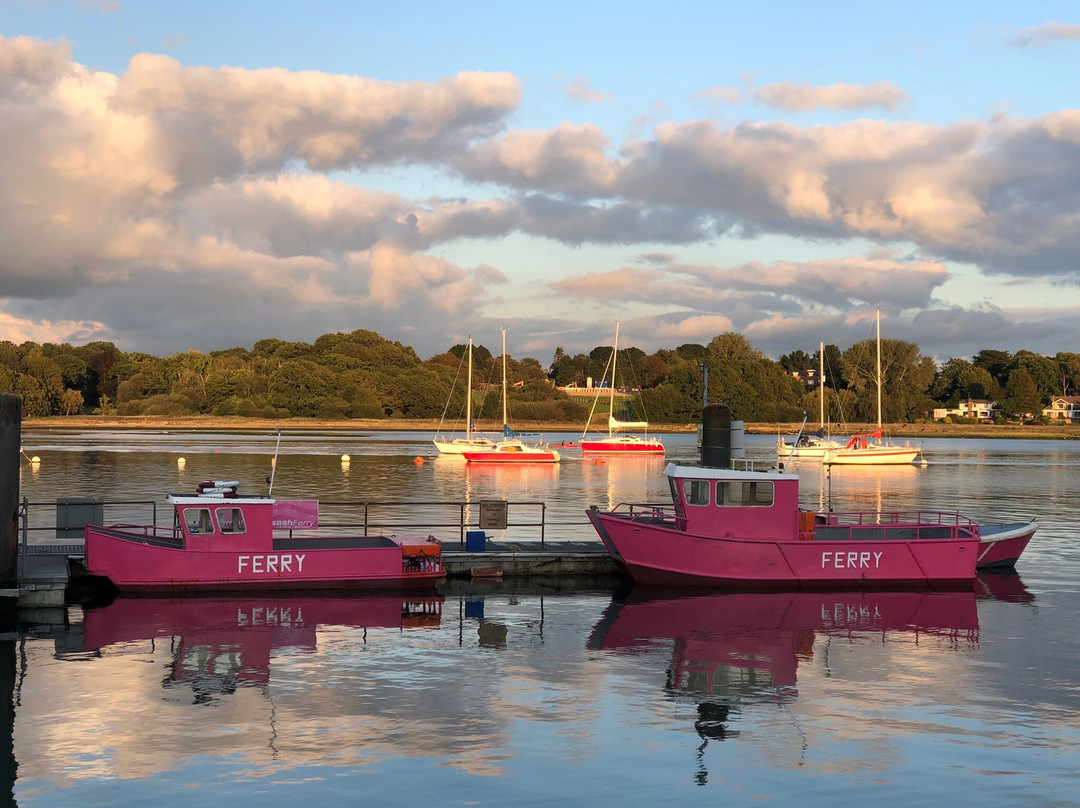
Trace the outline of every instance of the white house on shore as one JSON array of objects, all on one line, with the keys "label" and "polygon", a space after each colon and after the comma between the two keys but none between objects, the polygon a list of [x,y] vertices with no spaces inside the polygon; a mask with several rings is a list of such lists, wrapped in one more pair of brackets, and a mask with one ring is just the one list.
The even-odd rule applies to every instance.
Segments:
[{"label": "white house on shore", "polygon": [[1048,407],[1042,408],[1042,416],[1054,420],[1064,420],[1070,423],[1080,423],[1080,396],[1054,396]]},{"label": "white house on shore", "polygon": [[982,421],[991,421],[996,417],[1003,414],[1002,408],[994,401],[979,399],[967,399],[959,402],[957,408],[934,408],[933,413],[933,420],[942,420],[948,417],[958,417],[976,419]]}]

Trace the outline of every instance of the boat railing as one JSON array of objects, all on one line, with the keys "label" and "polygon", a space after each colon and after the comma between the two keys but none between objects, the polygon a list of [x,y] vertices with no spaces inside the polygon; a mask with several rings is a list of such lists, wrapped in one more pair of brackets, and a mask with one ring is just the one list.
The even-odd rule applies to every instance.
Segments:
[{"label": "boat railing", "polygon": [[[168,538],[176,536],[172,507],[160,508],[156,500],[106,500],[91,498],[74,500],[30,501],[24,498],[19,508],[20,554],[82,554],[83,528],[86,523],[114,526],[122,524],[129,531],[137,527],[149,536]],[[466,532],[485,528],[480,524],[481,502],[445,501],[412,502],[398,501],[319,501],[319,533],[324,535],[375,534],[393,535],[404,531],[443,535],[450,531],[457,533],[460,546],[465,548]],[[507,501],[506,505],[508,540],[534,541],[537,532],[541,549],[545,547],[546,533],[551,527],[582,526],[588,522],[553,522],[547,518],[546,503],[535,501]],[[159,520],[169,519],[169,525],[158,525]],[[282,535],[294,535],[290,530]]]},{"label": "boat railing", "polygon": [[[458,532],[460,545],[464,547],[467,532],[480,527],[480,502],[444,501],[412,502],[398,501],[366,502],[343,501],[319,501],[319,531],[342,533],[362,531],[364,535],[393,532],[400,529],[417,530],[428,533],[442,529],[453,529]],[[550,523],[546,517],[546,503],[530,501],[506,501],[507,529],[539,528],[541,549],[544,545],[546,529]],[[522,518],[510,520],[511,513]]]},{"label": "boat railing", "polygon": [[675,524],[677,519],[677,513],[674,505],[669,505],[650,503],[634,503],[624,502],[617,505],[612,512],[634,521],[646,522],[652,524]]},{"label": "boat railing", "polygon": [[149,538],[158,538],[171,539],[182,538],[182,532],[180,528],[175,526],[171,528],[162,526],[141,524],[125,523],[109,523],[108,527],[123,531],[130,534],[139,535]]},{"label": "boat railing", "polygon": [[950,512],[917,510],[913,511],[865,512],[830,512],[818,515],[818,536],[824,531],[829,539],[840,539],[845,532],[853,539],[934,539],[967,537],[978,538],[980,534],[980,524],[957,512]]},{"label": "boat railing", "polygon": [[78,554],[82,552],[84,526],[87,522],[111,525],[124,524],[127,529],[135,525],[163,531],[162,536],[167,538],[175,535],[171,528],[157,527],[158,515],[158,502],[153,500],[108,500],[89,498],[65,498],[52,501],[33,502],[25,498],[20,501],[19,515],[20,554],[24,556],[34,554]]},{"label": "boat railing", "polygon": [[731,463],[732,470],[740,471],[769,472],[783,471],[783,463],[778,464],[775,460],[771,460],[739,457],[740,458],[732,458]]}]

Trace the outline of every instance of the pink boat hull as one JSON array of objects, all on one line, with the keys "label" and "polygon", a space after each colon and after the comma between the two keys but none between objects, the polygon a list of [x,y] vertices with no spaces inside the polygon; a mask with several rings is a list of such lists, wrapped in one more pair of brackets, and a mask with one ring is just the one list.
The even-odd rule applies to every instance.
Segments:
[{"label": "pink boat hull", "polygon": [[221,549],[182,549],[149,544],[134,540],[123,530],[88,525],[86,529],[86,567],[93,574],[109,578],[122,593],[173,593],[418,587],[431,588],[446,575],[440,560],[426,561],[426,568],[406,572],[401,546],[384,537],[341,537],[340,548],[314,546],[329,544],[333,540],[321,540],[305,547],[303,540],[292,539],[267,545],[232,548],[223,543]]},{"label": "pink boat hull", "polygon": [[979,542],[975,536],[961,536],[937,540],[844,541],[817,541],[750,539],[697,535],[662,525],[650,525],[590,509],[588,515],[606,547],[638,583],[716,586],[771,586],[775,587],[947,585],[973,582]]},{"label": "pink boat hull", "polygon": [[981,538],[977,563],[977,569],[1007,569],[1013,567],[1031,540],[1037,528],[1037,523],[1033,521],[1028,523],[1022,523],[1011,525],[984,525]]}]

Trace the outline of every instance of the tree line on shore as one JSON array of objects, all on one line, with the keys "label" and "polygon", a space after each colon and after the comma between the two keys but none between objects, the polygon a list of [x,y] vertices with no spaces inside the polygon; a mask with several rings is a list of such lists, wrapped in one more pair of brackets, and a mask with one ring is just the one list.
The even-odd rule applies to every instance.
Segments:
[{"label": "tree line on shore", "polygon": [[[363,329],[323,335],[311,343],[261,339],[251,349],[235,348],[207,353],[192,350],[167,357],[118,350],[111,342],[97,341],[81,345],[0,341],[0,389],[21,396],[25,417],[76,415],[306,417],[323,419],[460,418],[465,411],[464,343],[423,361],[410,347]],[[708,367],[708,401],[728,404],[734,418],[752,422],[793,422],[809,411],[814,422],[824,393],[828,422],[840,423],[876,421],[876,344],[866,339],[843,351],[833,344],[824,346],[825,388],[809,390],[794,374],[819,369],[819,353],[796,350],[772,361],[740,334],[728,332],[716,336],[706,345],[690,343],[648,354],[638,348],[619,348],[617,385],[629,419],[682,424],[699,420],[704,399],[704,368]],[[924,421],[935,407],[955,407],[963,399],[995,399],[1009,416],[1037,416],[1053,396],[1068,394],[1080,383],[1080,354],[1063,352],[1049,357],[1025,351],[982,350],[971,359],[951,358],[938,367],[915,343],[882,338],[882,420],[891,423]],[[585,423],[592,401],[566,395],[563,388],[602,380],[613,350],[608,344],[574,356],[557,347],[548,367],[535,358],[507,359],[508,403],[514,418],[530,422]],[[502,356],[478,344],[474,348],[473,416],[480,419],[501,419]]]}]

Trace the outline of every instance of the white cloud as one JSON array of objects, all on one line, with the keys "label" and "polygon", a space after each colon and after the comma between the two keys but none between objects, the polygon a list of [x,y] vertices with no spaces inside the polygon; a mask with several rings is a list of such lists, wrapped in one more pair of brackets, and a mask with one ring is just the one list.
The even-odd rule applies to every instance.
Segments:
[{"label": "white cloud", "polygon": [[217,155],[217,167],[232,171],[281,169],[297,159],[320,171],[406,159],[423,160],[444,159],[474,138],[490,135],[503,125],[503,118],[519,104],[520,90],[517,80],[507,73],[464,73],[434,82],[384,82],[357,76],[341,76],[311,71],[293,72],[281,69],[189,68],[164,55],[138,54],[120,78],[111,105],[116,109],[151,120],[160,138],[164,138],[176,160],[203,158],[206,151]]},{"label": "white cloud", "polygon": [[694,94],[693,99],[703,99],[719,105],[737,105],[742,103],[744,99],[744,95],[742,91],[737,88],[725,86],[713,86]]},{"label": "white cloud", "polygon": [[824,86],[814,86],[804,83],[782,82],[754,88],[749,91],[754,100],[768,107],[789,111],[807,111],[817,109],[860,110],[876,107],[894,111],[904,102],[908,100],[908,93],[889,82],[879,82],[867,85],[840,83]]},{"label": "white cloud", "polygon": [[565,89],[566,95],[575,100],[590,104],[603,104],[616,100],[614,96],[608,93],[594,89],[592,86],[592,80],[587,77],[576,77]]},{"label": "white cloud", "polygon": [[1038,47],[1047,46],[1057,41],[1080,39],[1080,25],[1054,22],[1050,22],[1021,29],[1007,37],[1006,43],[1018,47]]},{"label": "white cloud", "polygon": [[467,157],[456,159],[456,165],[471,179],[502,183],[524,188],[538,188],[550,191],[589,195],[606,192],[617,174],[618,164],[608,156],[609,140],[598,126],[564,123],[552,131],[513,131],[498,139],[481,143],[472,148]]},{"label": "white cloud", "polygon": [[[108,332],[106,325],[98,322],[65,320],[61,321],[29,319],[11,316],[0,308],[0,338],[18,344],[28,341],[40,344],[49,343],[60,344],[64,343],[81,344],[103,338]],[[5,306],[5,301],[0,300],[0,307]]]},{"label": "white cloud", "polygon": [[[518,305],[518,322],[554,339],[608,338],[590,319],[599,307],[641,317],[641,332],[686,340],[712,329],[740,328],[772,344],[833,326],[843,308],[882,305],[898,311],[896,324],[933,321],[950,260],[1009,277],[1074,279],[1080,239],[1080,111],[1064,109],[1038,117],[928,124],[859,120],[835,125],[667,120],[634,140],[616,144],[597,123],[563,123],[551,129],[506,130],[521,101],[521,83],[509,73],[463,73],[433,82],[393,82],[307,71],[186,67],[170,57],[141,53],[119,76],[76,63],[66,43],[0,37],[0,296],[0,339],[86,333],[140,350],[245,346],[264,336],[310,340],[325,331],[367,327],[413,341],[421,353],[442,351],[464,314],[479,327]],[[511,267],[486,257],[450,258],[464,241],[493,247],[516,233],[586,249],[600,258],[591,271],[572,274],[553,262],[547,287],[522,285]],[[884,85],[757,88],[779,105],[852,109],[901,103],[902,91]],[[700,260],[705,251],[764,234],[780,234],[795,244],[836,245],[833,258],[742,262]],[[365,172],[403,165],[451,175],[463,190],[460,197],[417,199],[360,186]],[[944,320],[970,324],[970,338],[1021,333],[1010,313],[950,311]],[[536,313],[536,298],[556,293],[568,302],[557,318]],[[177,300],[199,298],[200,307],[178,311]],[[497,290],[501,307],[484,309]],[[955,329],[941,328],[941,341],[954,338]],[[868,241],[888,252],[865,253]]]},{"label": "white cloud", "polygon": [[589,273],[552,282],[550,286],[559,296],[630,300],[694,311],[724,310],[730,315],[742,304],[752,300],[754,311],[815,312],[837,312],[856,306],[871,306],[886,302],[907,309],[926,307],[932,303],[934,291],[950,277],[944,266],[935,262],[900,260],[887,252],[864,256],[805,262],[780,261],[767,264],[756,262],[739,266],[713,266],[670,263],[661,269],[626,268],[604,273]]}]

